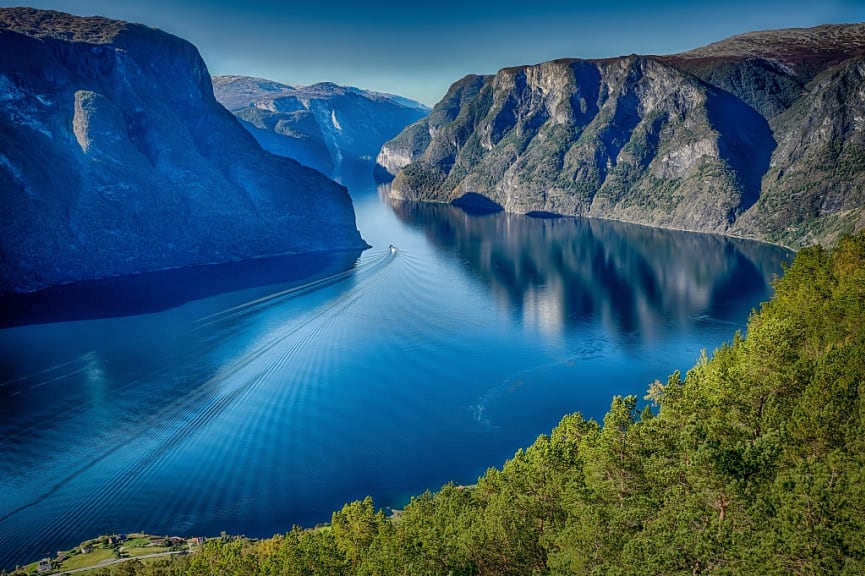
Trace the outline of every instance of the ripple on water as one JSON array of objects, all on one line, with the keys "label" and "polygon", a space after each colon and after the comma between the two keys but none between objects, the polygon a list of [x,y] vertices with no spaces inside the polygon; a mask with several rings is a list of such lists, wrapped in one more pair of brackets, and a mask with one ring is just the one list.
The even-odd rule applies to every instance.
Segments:
[{"label": "ripple on water", "polygon": [[[643,292],[641,286],[661,286],[670,269],[687,280],[688,257],[679,260],[675,234],[654,234],[616,263],[616,253],[629,245],[612,231],[566,220],[540,223],[508,214],[473,218],[447,207],[416,207],[402,211],[380,204],[362,206],[365,222],[390,227],[373,231],[385,247],[368,250],[350,270],[330,270],[311,280],[258,284],[166,308],[158,306],[135,316],[86,319],[0,329],[0,568],[35,558],[102,532],[146,531],[202,535],[229,531],[260,537],[325,520],[344,502],[371,494],[380,506],[401,506],[405,497],[451,480],[468,483],[555,424],[564,413],[580,409],[589,416],[602,415],[613,393],[642,393],[650,380],[670,373],[673,363],[692,363],[695,348],[716,346],[725,304],[719,299],[685,310],[669,289]],[[719,282],[741,307],[746,290],[730,288],[731,278],[741,283],[749,269],[719,265]],[[717,238],[700,246],[700,262],[724,262],[728,249]],[[639,313],[651,318],[685,319],[686,325],[674,328],[653,321],[651,338],[641,329]],[[712,274],[702,269],[696,294],[713,295]],[[641,281],[629,282],[623,267],[638,262]],[[674,303],[672,311],[650,300],[656,292]],[[765,285],[754,282],[753,302],[766,298]],[[631,310],[622,322],[615,308],[619,299]],[[665,250],[653,250],[656,235],[664,241]],[[628,233],[639,240],[646,231],[636,227]],[[656,268],[649,258],[657,253],[664,259]]]}]

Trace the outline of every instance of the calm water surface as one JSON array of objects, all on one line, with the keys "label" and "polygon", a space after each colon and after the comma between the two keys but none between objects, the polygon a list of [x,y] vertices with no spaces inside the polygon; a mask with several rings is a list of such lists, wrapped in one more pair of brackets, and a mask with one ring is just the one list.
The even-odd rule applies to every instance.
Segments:
[{"label": "calm water surface", "polygon": [[214,535],[222,531],[260,537],[325,521],[345,502],[371,494],[379,507],[400,506],[411,495],[447,482],[472,483],[488,466],[496,466],[574,410],[600,419],[614,394],[643,394],[651,381],[692,365],[702,349],[713,349],[744,325],[751,309],[770,296],[769,283],[789,254],[774,247],[711,236],[674,232],[602,221],[532,218],[503,214],[471,215],[455,207],[387,202],[373,183],[349,181],[361,232],[372,248],[361,255],[279,259],[93,283],[0,302],[0,565],[8,569],[102,533],[142,531],[184,535]]}]

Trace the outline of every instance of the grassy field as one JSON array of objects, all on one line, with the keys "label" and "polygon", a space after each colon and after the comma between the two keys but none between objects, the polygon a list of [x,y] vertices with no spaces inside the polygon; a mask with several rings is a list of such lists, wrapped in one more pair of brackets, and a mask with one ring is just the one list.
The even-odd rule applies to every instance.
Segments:
[{"label": "grassy field", "polygon": [[[67,558],[48,574],[55,574],[82,568],[95,567],[106,561],[112,561],[118,559],[115,553],[115,546],[109,546],[106,537],[102,537],[84,542],[79,546],[65,552]],[[123,558],[138,558],[150,555],[163,553],[171,551],[171,546],[151,546],[151,536],[143,533],[129,534],[128,539],[117,547]],[[38,574],[38,561],[22,567],[18,573],[25,574]],[[91,551],[85,554],[80,551],[82,546],[91,546]],[[86,574],[87,570],[81,573]]]},{"label": "grassy field", "polygon": [[109,548],[97,548],[86,554],[79,553],[71,556],[60,565],[60,571],[92,566],[106,560],[115,559],[113,550]]}]

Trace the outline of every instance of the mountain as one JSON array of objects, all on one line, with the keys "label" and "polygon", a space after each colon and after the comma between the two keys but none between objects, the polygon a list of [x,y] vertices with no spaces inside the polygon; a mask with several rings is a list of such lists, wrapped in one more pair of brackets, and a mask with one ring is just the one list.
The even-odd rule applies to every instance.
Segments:
[{"label": "mountain", "polygon": [[773,121],[779,143],[772,156],[770,166],[763,178],[762,194],[755,206],[736,223],[734,232],[758,236],[768,230],[770,239],[791,245],[831,241],[843,233],[865,228],[865,79],[865,56],[859,56],[830,69],[816,77],[809,85],[807,93]]},{"label": "mountain", "polygon": [[372,164],[383,143],[397,134],[406,126],[426,115],[430,110],[422,104],[403,97],[325,83],[295,87],[263,79],[240,76],[218,76],[213,78],[215,97],[228,109],[238,117],[245,128],[256,137],[262,147],[276,154],[293,158],[326,174],[331,174],[344,164]]},{"label": "mountain", "polygon": [[607,218],[671,228],[747,236],[796,246],[834,241],[840,234],[865,228],[863,188],[865,156],[861,118],[865,43],[865,23],[750,33],[685,53],[668,56],[629,56],[597,60],[568,59],[504,69],[490,76],[469,75],[455,83],[427,117],[411,125],[383,146],[376,160],[380,169],[395,177],[390,193],[397,198],[442,202],[482,203],[512,212],[539,212]]},{"label": "mountain", "polygon": [[76,281],[193,265],[228,262],[267,255],[333,250],[360,250],[365,246],[356,228],[351,200],[344,188],[296,162],[267,153],[214,98],[209,73],[196,48],[184,40],[145,26],[95,17],[86,18],[26,8],[0,9],[0,292],[23,292]]}]

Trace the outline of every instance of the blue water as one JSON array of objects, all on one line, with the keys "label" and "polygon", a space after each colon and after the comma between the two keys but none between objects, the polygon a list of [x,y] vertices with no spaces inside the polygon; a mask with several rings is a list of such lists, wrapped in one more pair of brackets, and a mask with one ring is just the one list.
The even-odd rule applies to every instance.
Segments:
[{"label": "blue water", "polygon": [[383,187],[348,179],[362,234],[372,248],[363,253],[264,260],[230,266],[168,272],[69,287],[0,302],[0,567],[8,569],[103,533],[142,531],[182,535],[214,535],[224,531],[260,537],[325,521],[345,502],[371,494],[379,507],[400,506],[412,495],[448,482],[471,483],[490,466],[496,466],[574,410],[600,419],[614,394],[643,394],[651,381],[692,365],[702,349],[712,350],[744,325],[751,309],[770,296],[769,283],[789,254],[774,247],[712,236],[667,231],[602,221],[471,214],[455,207],[390,202]]}]

